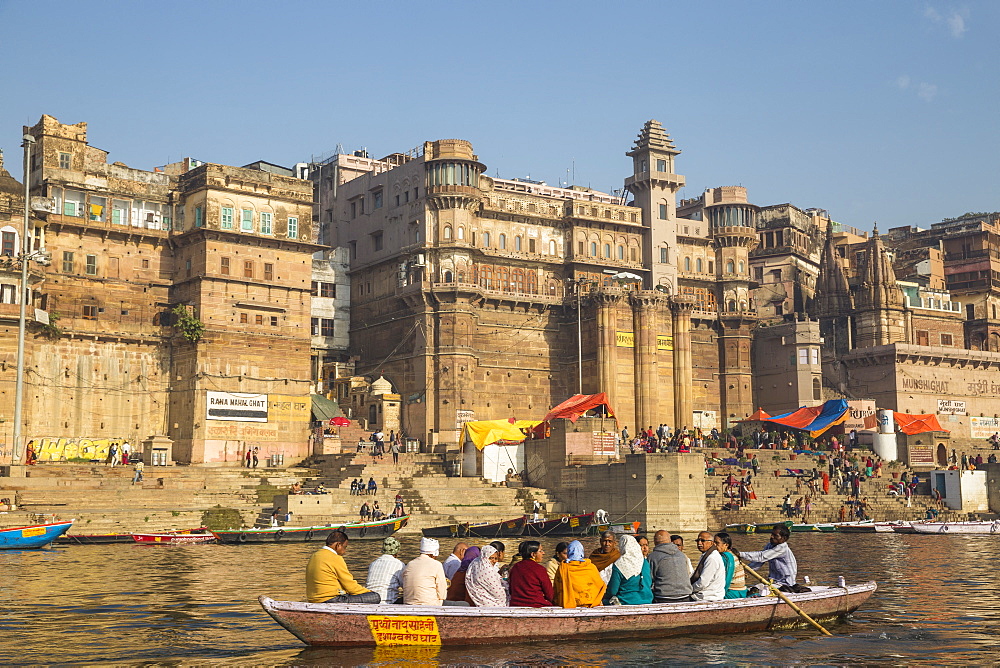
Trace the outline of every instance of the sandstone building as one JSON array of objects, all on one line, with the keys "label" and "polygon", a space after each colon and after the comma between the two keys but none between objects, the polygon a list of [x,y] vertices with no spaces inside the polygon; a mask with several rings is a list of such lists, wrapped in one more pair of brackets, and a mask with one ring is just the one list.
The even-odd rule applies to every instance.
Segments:
[{"label": "sandstone building", "polygon": [[578,187],[555,187],[539,182],[491,178],[467,140],[426,141],[421,148],[375,160],[363,154],[333,156],[311,177],[317,186],[316,219],[325,241],[348,250],[350,259],[351,350],[359,375],[387,378],[401,398],[401,423],[407,434],[434,444],[456,443],[462,421],[539,414],[576,392],[607,392],[624,425],[715,426],[753,411],[750,383],[750,333],[756,318],[750,299],[749,251],[758,243],[752,213],[741,188],[719,188],[699,208],[700,220],[681,218],[675,196],[685,179],[674,170],[679,152],[656,120],[644,125],[631,151],[632,172],[625,181],[629,199]]},{"label": "sandstone building", "polygon": [[[26,355],[25,436],[36,440],[121,438],[136,443],[155,433],[173,438],[175,460],[194,462],[234,462],[247,447],[259,447],[262,458],[269,454],[306,455],[309,423],[312,255],[321,249],[312,242],[312,190],[309,182],[267,171],[186,160],[151,172],[107,162],[107,152],[87,144],[87,124],[66,125],[44,115],[37,125],[23,129],[37,139],[29,175],[31,194],[49,199],[51,209],[33,221],[53,259],[40,273],[39,291],[32,293],[33,306],[49,314],[53,327],[30,324]],[[12,397],[15,327],[4,327],[2,391]]]}]

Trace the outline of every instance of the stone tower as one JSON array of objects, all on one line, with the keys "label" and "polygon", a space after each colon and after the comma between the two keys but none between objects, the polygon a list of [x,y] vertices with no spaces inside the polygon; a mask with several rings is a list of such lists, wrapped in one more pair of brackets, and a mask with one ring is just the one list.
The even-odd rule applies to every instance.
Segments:
[{"label": "stone tower", "polygon": [[749,291],[750,275],[749,253],[759,244],[756,226],[759,208],[747,202],[746,188],[738,186],[726,186],[705,191],[705,217],[709,224],[709,231],[715,254],[715,266],[718,290],[718,337],[720,368],[720,401],[724,426],[732,419],[742,419],[753,411],[751,372],[751,331],[758,319]]},{"label": "stone tower", "polygon": [[891,260],[875,227],[867,246],[864,264],[860,271],[860,278],[855,301],[856,348],[871,347],[906,342],[905,326],[904,301],[903,294],[897,283]]},{"label": "stone tower", "polygon": [[634,195],[635,203],[642,211],[643,225],[650,228],[650,234],[643,236],[643,265],[653,269],[650,288],[661,286],[670,294],[677,294],[677,264],[676,193],[685,183],[685,178],[675,173],[675,157],[680,154],[660,123],[654,119],[645,123],[632,149],[625,154],[633,158],[633,176],[626,178],[625,186]]},{"label": "stone tower", "polygon": [[853,348],[851,337],[851,315],[853,304],[850,288],[832,238],[832,223],[828,220],[825,243],[821,256],[819,274],[817,280],[813,312],[820,320],[820,332],[825,344],[824,351],[836,357],[847,353]]}]

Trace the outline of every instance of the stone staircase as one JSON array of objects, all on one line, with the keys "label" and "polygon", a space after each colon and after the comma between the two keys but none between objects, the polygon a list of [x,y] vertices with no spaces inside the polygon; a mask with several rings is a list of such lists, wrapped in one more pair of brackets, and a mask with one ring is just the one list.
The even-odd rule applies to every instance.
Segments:
[{"label": "stone staircase", "polygon": [[270,502],[275,493],[281,493],[308,471],[301,469],[190,467],[146,467],[143,483],[132,485],[132,467],[111,467],[100,465],[46,462],[30,468],[25,478],[0,478],[0,496],[15,499],[19,510],[0,515],[0,527],[57,519],[75,519],[74,533],[153,532],[202,526],[206,510],[219,506],[239,513],[232,520],[252,524],[261,504]]},{"label": "stone staircase", "polygon": [[[749,467],[716,467],[715,475],[706,477],[707,506],[711,525],[716,528],[739,523],[777,521],[786,519],[781,512],[782,499],[790,492],[792,502],[801,497],[811,496],[812,509],[807,520],[811,523],[839,521],[840,507],[846,504],[849,496],[836,488],[835,481],[831,480],[830,493],[824,495],[818,480],[816,493],[811,492],[803,480],[797,487],[796,478],[788,476],[785,468],[828,471],[828,463],[819,456],[794,453],[780,450],[746,450],[745,462],[752,454],[757,453],[759,473],[752,478],[757,499],[741,510],[721,510],[726,501],[723,494],[726,476],[730,470],[737,477],[745,476]],[[910,508],[906,507],[905,498],[888,495],[888,487],[894,480],[893,473],[900,474],[905,468],[888,469],[884,466],[881,478],[872,478],[861,482],[861,496],[868,500],[870,517],[878,521],[912,520],[924,519],[927,507],[937,508],[941,520],[965,519],[963,514],[939,508],[926,494],[914,494]],[[715,447],[701,449],[700,453],[710,456],[715,452],[720,458],[733,457],[733,452]],[[850,514],[854,506],[848,505],[848,520],[856,519]],[[862,459],[871,451],[858,451]],[[801,523],[802,517],[790,518]],[[921,476],[926,483],[927,477]]]},{"label": "stone staircase", "polygon": [[[486,482],[478,478],[451,477],[446,474],[446,464],[441,454],[401,453],[398,464],[393,465],[391,453],[374,462],[368,453],[346,453],[339,455],[316,456],[309,459],[306,464],[316,472],[302,483],[307,491],[322,481],[331,494],[338,495],[334,500],[350,507],[352,519],[363,503],[378,500],[382,512],[391,513],[397,491],[403,497],[405,510],[413,516],[407,528],[412,530],[460,521],[500,521],[530,513],[534,500],[538,499],[550,514],[566,511],[543,488],[511,487]],[[350,480],[358,478],[366,482],[373,477],[379,487],[376,495],[350,496]]]}]

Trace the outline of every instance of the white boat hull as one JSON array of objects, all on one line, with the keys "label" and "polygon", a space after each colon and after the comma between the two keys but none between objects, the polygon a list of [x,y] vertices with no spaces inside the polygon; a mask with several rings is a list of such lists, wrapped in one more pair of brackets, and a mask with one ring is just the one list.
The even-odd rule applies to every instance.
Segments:
[{"label": "white boat hull", "polygon": [[1000,521],[972,521],[968,522],[936,522],[914,523],[910,527],[918,533],[925,534],[981,534],[991,535],[1000,534]]}]

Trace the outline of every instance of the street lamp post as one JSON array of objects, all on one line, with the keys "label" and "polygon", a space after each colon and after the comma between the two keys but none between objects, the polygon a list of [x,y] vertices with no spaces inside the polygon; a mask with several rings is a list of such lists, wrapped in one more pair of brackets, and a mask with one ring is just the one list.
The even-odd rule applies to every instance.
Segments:
[{"label": "street lamp post", "polygon": [[23,136],[24,162],[23,171],[24,189],[24,213],[21,240],[21,278],[19,288],[19,315],[16,362],[15,396],[12,453],[11,466],[19,464],[22,456],[21,442],[22,438],[22,430],[24,355],[26,324],[26,310],[28,295],[28,272],[29,256],[31,252],[29,237],[30,188],[30,163],[31,149],[36,140],[33,136],[26,134]]}]

